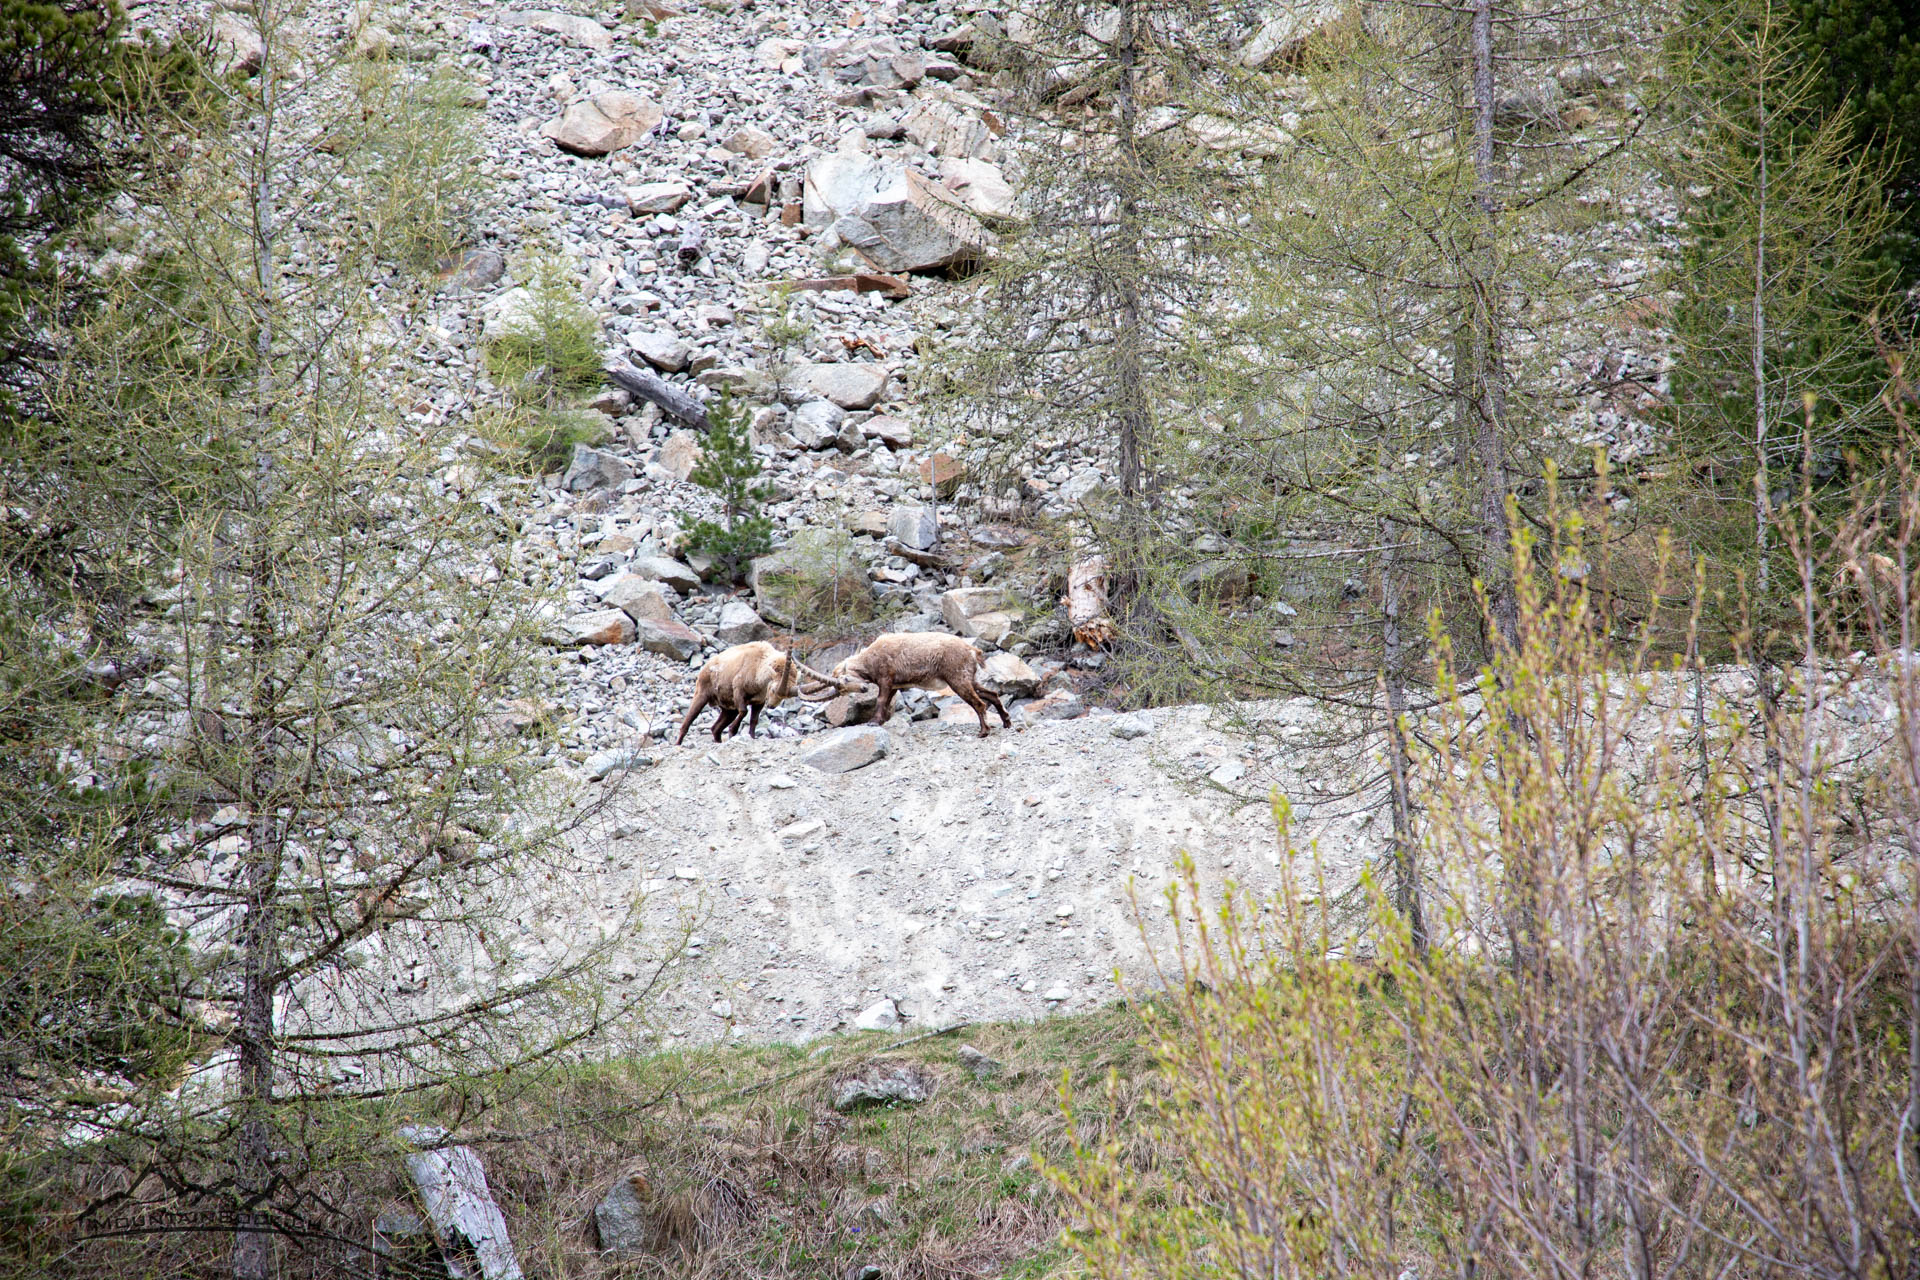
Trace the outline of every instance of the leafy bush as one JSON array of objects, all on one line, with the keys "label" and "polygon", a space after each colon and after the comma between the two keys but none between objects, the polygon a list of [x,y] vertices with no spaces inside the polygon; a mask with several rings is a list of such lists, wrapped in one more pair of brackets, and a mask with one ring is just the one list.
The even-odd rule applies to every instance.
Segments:
[{"label": "leafy bush", "polygon": [[687,529],[685,552],[711,560],[710,576],[723,582],[742,579],[752,560],[771,551],[771,520],[756,511],[771,492],[757,481],[763,467],[753,451],[744,411],[725,393],[709,413],[710,428],[700,460],[691,473],[690,480],[720,495],[724,508],[723,521],[693,520]]},{"label": "leafy bush", "polygon": [[806,529],[763,564],[756,578],[756,594],[763,614],[771,620],[815,631],[841,631],[875,617],[875,603],[866,569],[847,533],[828,529]]},{"label": "leafy bush", "polygon": [[598,386],[601,381],[601,331],[597,319],[583,301],[563,265],[553,257],[541,257],[534,263],[526,289],[526,302],[487,345],[483,356],[490,374],[524,403],[537,403],[552,408],[562,405],[570,394]]}]

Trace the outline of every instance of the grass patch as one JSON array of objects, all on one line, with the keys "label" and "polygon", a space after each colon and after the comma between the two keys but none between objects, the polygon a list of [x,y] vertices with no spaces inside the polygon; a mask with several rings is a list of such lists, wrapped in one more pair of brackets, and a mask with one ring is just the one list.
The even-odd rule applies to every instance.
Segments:
[{"label": "grass patch", "polygon": [[535,260],[523,299],[502,324],[501,331],[487,343],[482,357],[491,376],[521,403],[552,409],[561,407],[575,394],[595,388],[602,383],[600,325],[562,265],[550,256]]}]

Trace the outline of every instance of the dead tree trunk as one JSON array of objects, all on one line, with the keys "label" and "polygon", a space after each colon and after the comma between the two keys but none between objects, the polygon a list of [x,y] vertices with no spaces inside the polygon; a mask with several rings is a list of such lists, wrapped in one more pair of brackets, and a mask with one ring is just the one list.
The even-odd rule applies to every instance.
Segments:
[{"label": "dead tree trunk", "polygon": [[710,422],[705,407],[694,397],[668,384],[655,374],[616,357],[606,363],[603,370],[609,380],[633,394],[658,406],[669,417],[683,424],[703,431],[710,430]]}]

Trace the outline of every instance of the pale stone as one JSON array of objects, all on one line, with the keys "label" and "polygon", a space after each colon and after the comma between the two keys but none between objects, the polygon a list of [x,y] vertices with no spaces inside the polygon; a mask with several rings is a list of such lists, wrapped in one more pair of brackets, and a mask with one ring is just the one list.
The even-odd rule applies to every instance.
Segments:
[{"label": "pale stone", "polygon": [[563,116],[544,125],[540,132],[565,150],[588,156],[604,155],[637,142],[660,122],[664,113],[658,105],[636,94],[615,90],[602,93],[569,106]]}]

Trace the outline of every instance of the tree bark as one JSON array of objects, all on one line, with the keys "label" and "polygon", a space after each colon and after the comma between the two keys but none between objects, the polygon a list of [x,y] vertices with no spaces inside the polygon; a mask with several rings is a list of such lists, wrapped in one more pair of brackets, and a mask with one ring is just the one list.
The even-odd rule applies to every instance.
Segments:
[{"label": "tree bark", "polygon": [[1507,508],[1510,486],[1505,443],[1505,371],[1501,340],[1496,251],[1499,205],[1494,157],[1495,80],[1492,0],[1474,0],[1469,25],[1474,202],[1477,222],[1467,253],[1463,351],[1456,350],[1456,387],[1478,472],[1477,514],[1481,547],[1480,577],[1487,595],[1489,642],[1512,649],[1517,641],[1517,604],[1514,594],[1511,536]]},{"label": "tree bark", "polygon": [[1383,521],[1382,602],[1382,664],[1388,715],[1387,740],[1393,830],[1395,907],[1406,921],[1416,954],[1425,957],[1429,944],[1421,900],[1410,788],[1410,757],[1404,723],[1407,709],[1404,643],[1401,628],[1403,585],[1398,564],[1399,534],[1394,520]]}]

